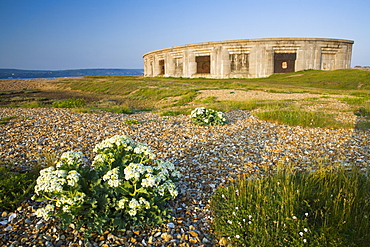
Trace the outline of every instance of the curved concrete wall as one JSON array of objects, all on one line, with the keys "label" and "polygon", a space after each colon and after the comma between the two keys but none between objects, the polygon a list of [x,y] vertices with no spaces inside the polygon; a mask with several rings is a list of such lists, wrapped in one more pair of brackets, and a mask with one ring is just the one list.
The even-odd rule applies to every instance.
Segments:
[{"label": "curved concrete wall", "polygon": [[151,77],[159,76],[174,77],[197,78],[201,77],[210,78],[253,78],[266,77],[275,73],[284,73],[298,71],[307,69],[324,70],[346,69],[350,68],[353,41],[349,40],[335,39],[311,38],[272,38],[268,39],[251,39],[198,43],[172,47],[158,50],[147,53],[143,55],[144,63],[144,76]]}]

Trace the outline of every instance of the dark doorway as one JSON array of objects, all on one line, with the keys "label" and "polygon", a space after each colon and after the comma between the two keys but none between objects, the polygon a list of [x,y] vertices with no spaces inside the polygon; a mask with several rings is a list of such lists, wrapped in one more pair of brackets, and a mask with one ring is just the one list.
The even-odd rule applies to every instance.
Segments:
[{"label": "dark doorway", "polygon": [[274,73],[284,73],[295,72],[295,67],[296,53],[274,53]]},{"label": "dark doorway", "polygon": [[210,56],[198,56],[196,57],[197,67],[197,73],[200,74],[209,74],[210,72]]},{"label": "dark doorway", "polygon": [[160,74],[158,75],[164,75],[165,73],[165,67],[164,60],[159,60],[159,62]]}]

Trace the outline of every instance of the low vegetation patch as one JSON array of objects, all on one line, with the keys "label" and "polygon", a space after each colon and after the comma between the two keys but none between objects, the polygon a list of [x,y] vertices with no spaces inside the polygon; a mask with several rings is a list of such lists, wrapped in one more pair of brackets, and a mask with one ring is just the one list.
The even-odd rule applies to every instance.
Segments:
[{"label": "low vegetation patch", "polygon": [[370,178],[353,166],[349,168],[342,165],[321,164],[316,170],[301,172],[295,170],[293,165],[286,166],[279,165],[276,172],[263,176],[242,179],[229,187],[224,187],[217,190],[211,199],[211,208],[213,212],[215,233],[222,244],[236,246],[330,246],[367,246],[370,241]]},{"label": "low vegetation patch", "polygon": [[4,166],[0,166],[0,211],[12,211],[18,207],[23,201],[30,198],[32,193],[39,170],[37,166],[34,166],[32,170],[23,172],[12,171],[12,167]]},{"label": "low vegetation patch", "polygon": [[73,99],[69,99],[60,101],[56,101],[52,103],[52,107],[59,108],[77,108],[85,106],[86,103],[84,99],[82,98],[71,98]]},{"label": "low vegetation patch", "polygon": [[234,110],[248,110],[250,111],[255,109],[258,108],[258,102],[255,100],[235,101],[231,100],[229,101],[220,101],[213,104],[213,108],[224,112]]},{"label": "low vegetation patch", "polygon": [[366,106],[368,107],[361,107],[359,110],[355,111],[355,115],[364,117],[369,118],[370,118],[370,104],[368,105]]},{"label": "low vegetation patch", "polygon": [[9,117],[4,117],[0,118],[0,125],[7,124],[8,124],[10,120],[15,118],[18,116],[7,116]]},{"label": "low vegetation patch", "polygon": [[[370,99],[370,71],[349,70],[319,71],[311,70],[282,74],[275,74],[266,78],[238,79],[222,79],[157,77],[149,78],[138,76],[92,76],[54,80],[49,86],[53,87],[53,91],[43,90],[22,90],[10,92],[3,92],[0,96],[0,105],[14,107],[55,107],[70,108],[78,112],[93,112],[97,109],[110,112],[128,114],[139,111],[158,111],[165,115],[188,114],[189,109],[202,106],[224,112],[232,110],[251,110],[260,109],[265,110],[274,97],[270,99],[263,98],[232,100],[239,90],[243,91],[254,90],[273,93],[308,93],[317,94],[317,98],[312,98],[312,104],[323,104],[318,102],[320,98],[328,98],[327,102],[339,100],[348,104],[352,111],[355,111],[368,103]],[[226,88],[229,92],[230,99],[221,100],[214,96],[207,96],[201,100],[196,97],[202,90],[217,90]],[[320,126],[338,128],[342,124],[335,121],[322,120],[325,124],[318,123],[315,118],[322,113],[313,116],[303,113],[309,118],[313,119],[315,123],[302,121],[299,125],[308,126]],[[288,121],[276,119],[274,115],[269,118],[267,115],[277,113],[272,111],[269,113],[263,113],[263,117],[272,121],[279,121],[291,125]],[[339,111],[328,118],[334,119],[341,114],[340,109],[334,109]],[[286,104],[283,99],[271,104]],[[305,102],[295,101],[296,105],[302,106]],[[296,111],[295,114],[302,116],[303,111]],[[322,111],[328,110],[333,113],[333,109],[327,109],[323,106]],[[332,98],[326,95],[336,95],[336,99]],[[274,110],[286,110],[282,107]],[[279,115],[287,115],[287,112],[283,112]],[[292,125],[296,124],[294,119]]]},{"label": "low vegetation patch", "polygon": [[356,105],[365,103],[368,99],[369,98],[363,97],[343,97],[345,98],[341,98],[339,99],[347,103],[348,104],[352,105]]},{"label": "low vegetation patch", "polygon": [[159,115],[164,116],[177,116],[183,114],[188,114],[188,111],[186,110],[168,110],[163,112]]},{"label": "low vegetation patch", "polygon": [[257,112],[254,114],[261,119],[269,121],[272,121],[292,126],[315,127],[344,128],[354,127],[350,123],[346,123],[340,122],[335,120],[334,115],[321,112],[304,111],[304,110],[297,109],[295,110],[277,110]]},{"label": "low vegetation patch", "polygon": [[362,117],[361,121],[358,121],[356,124],[356,129],[365,130],[370,129],[370,103],[368,103],[361,107],[353,113],[357,116]]},{"label": "low vegetation patch", "polygon": [[141,121],[137,120],[125,120],[122,122],[128,125],[133,125],[141,123]]}]

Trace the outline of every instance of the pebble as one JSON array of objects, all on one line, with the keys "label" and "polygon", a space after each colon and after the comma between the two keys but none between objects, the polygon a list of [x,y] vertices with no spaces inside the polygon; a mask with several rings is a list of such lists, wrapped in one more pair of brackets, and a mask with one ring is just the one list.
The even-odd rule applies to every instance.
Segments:
[{"label": "pebble", "polygon": [[[66,109],[40,108],[31,109],[19,108],[0,108],[0,117],[15,116],[8,124],[0,125],[0,160],[13,163],[15,168],[21,170],[27,169],[32,165],[40,162],[46,164],[62,153],[69,150],[82,151],[90,161],[95,155],[92,151],[95,145],[108,138],[118,134],[128,136],[138,142],[146,143],[159,158],[172,162],[181,172],[183,176],[178,184],[179,196],[168,203],[172,210],[173,219],[162,226],[134,228],[124,231],[107,232],[102,235],[95,234],[84,246],[220,246],[226,242],[223,238],[218,241],[213,237],[211,224],[212,218],[208,202],[211,194],[220,186],[226,186],[242,175],[250,175],[272,169],[279,161],[294,162],[303,168],[311,165],[313,160],[325,158],[330,161],[339,161],[353,163],[366,170],[370,164],[370,130],[360,131],[352,129],[332,129],[293,127],[259,120],[248,111],[232,111],[225,113],[230,123],[224,126],[197,126],[192,124],[188,116],[162,117],[155,113],[147,112],[128,115],[97,111],[93,113],[74,113]],[[85,240],[81,233],[71,227],[63,231],[55,220],[42,221],[33,214],[40,203],[26,201],[14,212],[1,212],[0,222],[8,221],[10,215],[16,214],[15,218],[0,227],[0,246],[82,246]],[[137,120],[141,122],[133,125],[124,124],[124,120]]]},{"label": "pebble", "polygon": [[175,224],[171,222],[167,224],[167,227],[170,228],[174,228],[175,226]]}]

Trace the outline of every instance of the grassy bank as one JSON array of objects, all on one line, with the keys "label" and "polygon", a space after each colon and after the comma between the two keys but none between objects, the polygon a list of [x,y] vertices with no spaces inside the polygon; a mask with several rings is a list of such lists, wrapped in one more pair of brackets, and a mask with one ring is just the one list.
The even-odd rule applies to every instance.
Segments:
[{"label": "grassy bank", "polygon": [[[369,109],[370,89],[370,71],[350,70],[320,71],[310,70],[284,74],[276,74],[266,78],[250,79],[208,79],[200,78],[196,79],[159,77],[149,78],[138,76],[92,76],[54,80],[50,81],[48,89],[41,89],[31,93],[27,90],[14,92],[1,92],[1,105],[29,107],[42,107],[66,105],[71,105],[71,98],[77,100],[82,98],[85,102],[78,107],[77,111],[87,112],[98,109],[120,113],[132,113],[136,111],[155,111],[165,115],[188,114],[196,107],[204,106],[222,111],[226,111],[238,109],[249,110],[259,109],[264,111],[256,115],[265,119],[290,124],[281,117],[275,115],[283,111],[285,116],[291,115],[312,118],[312,113],[297,112],[297,107],[302,109],[309,105],[322,105],[318,112],[314,117],[336,118],[338,114],[351,114],[361,109]],[[304,99],[292,99],[288,100],[259,98],[251,99],[247,98],[235,100],[233,96],[235,92],[252,92],[268,92],[274,94],[310,93],[318,96]],[[214,96],[202,96],[203,90],[220,90],[222,89],[233,90],[227,99],[220,99]],[[335,123],[328,121],[319,122],[329,122],[323,125],[313,125],[319,127],[348,127],[349,123]],[[346,107],[331,106],[334,101],[344,103]],[[299,120],[297,125],[306,125]],[[272,111],[270,105],[274,106]],[[67,104],[62,101],[69,101]]]}]

